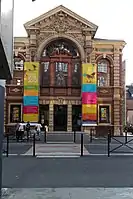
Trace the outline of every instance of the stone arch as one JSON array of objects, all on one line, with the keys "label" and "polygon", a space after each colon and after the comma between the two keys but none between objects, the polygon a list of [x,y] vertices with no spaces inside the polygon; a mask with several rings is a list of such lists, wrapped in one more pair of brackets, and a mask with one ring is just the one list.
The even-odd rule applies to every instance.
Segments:
[{"label": "stone arch", "polygon": [[25,61],[26,59],[26,58],[22,53],[18,53],[18,56]]},{"label": "stone arch", "polygon": [[81,61],[84,62],[85,58],[85,54],[84,49],[79,43],[77,40],[70,36],[63,34],[62,35],[58,36],[60,35],[55,35],[51,36],[45,40],[41,43],[37,50],[37,60],[39,60],[41,56],[42,52],[46,45],[47,45],[51,42],[58,39],[66,39],[73,42],[77,48],[79,52],[81,57]]},{"label": "stone arch", "polygon": [[113,59],[110,55],[106,55],[105,58],[104,55],[99,55],[96,59],[96,63],[100,60],[104,58],[106,59],[110,62],[111,66],[112,67],[114,63],[113,60]]}]

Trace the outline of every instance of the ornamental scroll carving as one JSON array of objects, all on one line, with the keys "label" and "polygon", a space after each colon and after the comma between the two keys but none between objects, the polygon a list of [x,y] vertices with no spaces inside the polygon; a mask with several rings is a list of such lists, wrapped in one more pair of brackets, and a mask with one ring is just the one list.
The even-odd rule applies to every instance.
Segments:
[{"label": "ornamental scroll carving", "polygon": [[63,12],[59,12],[56,14],[51,16],[44,21],[41,28],[41,31],[54,31],[58,33],[64,33],[71,30],[75,31],[77,30],[81,30],[86,27],[85,25],[80,22],[76,20],[72,17]]}]

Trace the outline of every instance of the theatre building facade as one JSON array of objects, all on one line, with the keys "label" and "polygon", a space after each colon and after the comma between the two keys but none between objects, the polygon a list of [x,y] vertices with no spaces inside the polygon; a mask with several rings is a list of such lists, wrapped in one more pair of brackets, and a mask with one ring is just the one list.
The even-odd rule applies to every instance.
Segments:
[{"label": "theatre building facade", "polygon": [[[123,95],[123,90],[122,79],[123,75],[122,70],[122,51],[125,45],[125,42],[120,40],[113,40],[99,39],[95,38],[98,27],[94,24],[85,19],[63,6],[58,6],[52,10],[24,24],[27,33],[27,37],[14,37],[14,67],[13,78],[11,81],[7,81],[6,88],[5,115],[5,126],[8,127],[14,126],[15,122],[23,120],[23,76],[24,62],[39,62],[39,113],[39,121],[43,122],[49,126],[49,131],[71,131],[80,127],[76,127],[81,118],[82,112],[82,102],[81,96],[82,79],[81,81],[82,67],[82,63],[90,63],[97,64],[97,126],[95,127],[97,134],[102,134],[107,133],[107,129],[111,128],[113,133],[118,134],[121,132],[123,123],[122,117]],[[82,127],[84,131],[88,131],[89,127]]]}]

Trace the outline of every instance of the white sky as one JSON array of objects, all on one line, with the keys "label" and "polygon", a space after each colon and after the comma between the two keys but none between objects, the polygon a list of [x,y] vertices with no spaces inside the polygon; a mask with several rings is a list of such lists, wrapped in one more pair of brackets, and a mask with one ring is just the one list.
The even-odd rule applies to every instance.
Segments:
[{"label": "white sky", "polygon": [[15,0],[15,4],[14,25],[14,36],[26,36],[26,32],[23,26],[24,23],[50,10],[57,6],[62,5],[68,8],[90,21],[99,26],[96,37],[102,38],[115,39],[120,39],[125,40],[127,44],[123,52],[123,59],[126,59],[126,83],[129,84],[133,82],[133,66],[132,62],[133,54],[133,0],[76,0],[37,0],[33,3],[32,0]]}]

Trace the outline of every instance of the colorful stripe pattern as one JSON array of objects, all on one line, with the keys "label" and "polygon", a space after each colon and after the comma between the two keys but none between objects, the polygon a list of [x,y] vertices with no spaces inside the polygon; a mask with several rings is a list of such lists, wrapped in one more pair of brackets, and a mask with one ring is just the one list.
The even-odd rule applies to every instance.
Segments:
[{"label": "colorful stripe pattern", "polygon": [[86,63],[82,65],[82,126],[93,126],[97,125],[97,66],[94,64]]},{"label": "colorful stripe pattern", "polygon": [[38,95],[39,91],[39,63],[37,62],[25,62],[24,69],[24,88],[23,105],[23,121],[26,122],[38,122],[39,110],[39,99]]}]

